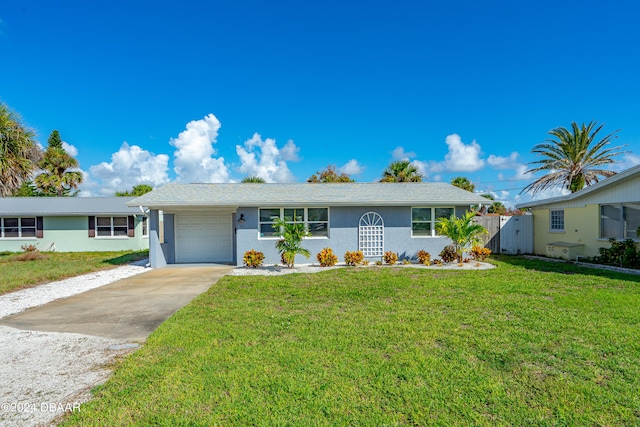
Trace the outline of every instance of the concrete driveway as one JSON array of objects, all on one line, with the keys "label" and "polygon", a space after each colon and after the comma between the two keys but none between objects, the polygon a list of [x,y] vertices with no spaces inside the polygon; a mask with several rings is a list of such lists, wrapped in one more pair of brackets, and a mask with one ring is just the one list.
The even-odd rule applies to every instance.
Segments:
[{"label": "concrete driveway", "polygon": [[1,319],[0,325],[26,330],[52,332],[69,332],[130,341],[144,341],[157,327],[174,313],[205,291],[221,277],[234,268],[229,266],[190,266],[188,267],[166,268],[157,269],[134,276],[70,297],[56,301]]}]

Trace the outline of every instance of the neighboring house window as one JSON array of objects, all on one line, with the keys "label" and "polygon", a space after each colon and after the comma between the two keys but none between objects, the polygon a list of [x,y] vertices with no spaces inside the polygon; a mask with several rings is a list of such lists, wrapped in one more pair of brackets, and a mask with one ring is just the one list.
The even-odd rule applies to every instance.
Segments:
[{"label": "neighboring house window", "polygon": [[35,238],[37,235],[37,229],[36,224],[42,220],[37,221],[36,217],[28,217],[24,218],[16,217],[9,218],[5,217],[6,218],[0,218],[0,237],[5,238],[26,238],[31,237]]},{"label": "neighboring house window", "polygon": [[134,216],[97,216],[99,217],[90,216],[88,219],[89,225],[88,229],[89,233],[89,237],[134,237],[135,233],[135,220]]},{"label": "neighboring house window", "polygon": [[104,236],[127,236],[127,217],[96,217],[96,228],[97,236],[101,237]]},{"label": "neighboring house window", "polygon": [[564,231],[564,210],[550,210],[550,231]]},{"label": "neighboring house window", "polygon": [[412,210],[412,237],[431,237],[436,236],[435,225],[438,219],[444,217],[450,217],[455,211],[453,207],[414,207]]},{"label": "neighboring house window", "polygon": [[148,217],[144,216],[142,218],[142,236],[144,237],[148,237]]},{"label": "neighboring house window", "polygon": [[329,227],[329,212],[328,208],[267,208],[263,209],[259,209],[259,235],[264,238],[275,237],[276,232],[273,227],[274,221],[279,218],[283,219],[286,223],[302,223],[311,234],[311,237],[328,237]]},{"label": "neighboring house window", "polygon": [[600,238],[633,239],[638,239],[637,231],[640,226],[640,206],[629,204],[617,204],[613,205],[600,205]]}]

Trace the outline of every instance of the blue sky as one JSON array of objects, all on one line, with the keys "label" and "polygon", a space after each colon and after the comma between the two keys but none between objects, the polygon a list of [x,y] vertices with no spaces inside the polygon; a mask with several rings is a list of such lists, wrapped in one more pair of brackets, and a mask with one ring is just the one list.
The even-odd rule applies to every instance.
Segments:
[{"label": "blue sky", "polygon": [[359,181],[375,181],[391,161],[409,157],[431,181],[447,181],[463,175],[475,183],[477,190],[492,191],[507,204],[530,199],[517,193],[532,179],[522,174],[534,158],[530,148],[544,141],[550,128],[595,120],[605,124],[604,133],[620,129],[615,144],[625,144],[629,154],[619,158],[618,170],[640,163],[640,28],[637,24],[640,8],[635,2],[564,1],[560,2],[455,1],[451,2],[346,2],[342,1],[304,2],[106,1],[100,2],[23,0],[0,7],[0,100],[19,113],[44,145],[51,130],[58,129],[86,175],[82,195],[110,195],[143,182],[158,186],[170,181],[237,181],[248,175],[259,175],[270,181],[305,181],[310,175],[332,163]]}]

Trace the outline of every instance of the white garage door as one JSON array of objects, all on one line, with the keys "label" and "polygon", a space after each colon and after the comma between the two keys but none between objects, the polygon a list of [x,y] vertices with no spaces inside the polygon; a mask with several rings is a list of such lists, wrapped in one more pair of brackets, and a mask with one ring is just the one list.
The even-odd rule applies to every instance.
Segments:
[{"label": "white garage door", "polygon": [[230,213],[219,214],[205,213],[177,213],[175,229],[176,237],[176,263],[218,262],[229,262],[233,260],[232,227],[232,217]]}]

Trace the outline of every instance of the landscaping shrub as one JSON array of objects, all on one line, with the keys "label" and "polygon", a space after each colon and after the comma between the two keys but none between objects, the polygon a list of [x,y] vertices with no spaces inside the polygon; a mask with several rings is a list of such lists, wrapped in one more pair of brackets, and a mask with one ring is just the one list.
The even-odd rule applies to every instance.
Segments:
[{"label": "landscaping shrub", "polygon": [[633,240],[629,239],[622,241],[618,241],[614,238],[609,238],[610,248],[599,248],[599,256],[595,258],[596,262],[628,268],[640,268],[640,254],[636,248],[636,244]]},{"label": "landscaping shrub", "polygon": [[344,256],[344,260],[347,265],[352,266],[356,266],[360,264],[362,264],[366,265],[364,262],[364,256],[362,251],[347,251]]},{"label": "landscaping shrub", "polygon": [[417,254],[417,258],[419,263],[429,266],[431,263],[431,255],[427,252],[423,250],[419,250]]},{"label": "landscaping shrub", "polygon": [[479,245],[476,245],[472,247],[471,254],[473,258],[477,261],[481,261],[485,260],[490,257],[491,251],[489,248],[483,247]]},{"label": "landscaping shrub", "polygon": [[264,253],[260,252],[253,249],[252,250],[245,252],[243,259],[244,263],[247,267],[256,268],[262,265],[264,260]]},{"label": "landscaping shrub", "polygon": [[14,261],[32,261],[45,259],[48,257],[36,250],[34,251],[28,251],[13,258]]},{"label": "landscaping shrub", "polygon": [[318,253],[316,258],[322,267],[326,267],[333,266],[338,262],[338,258],[333,252],[331,248],[325,248],[319,253]]},{"label": "landscaping shrub", "polygon": [[396,263],[398,259],[398,255],[394,252],[390,251],[386,251],[383,256],[385,263],[392,265],[396,264]]},{"label": "landscaping shrub", "polygon": [[454,247],[452,246],[446,246],[441,252],[439,255],[444,263],[449,263],[457,260],[457,253]]},{"label": "landscaping shrub", "polygon": [[25,251],[26,252],[33,252],[38,251],[38,249],[36,245],[32,244],[26,244],[21,246],[21,249]]},{"label": "landscaping shrub", "polygon": [[292,223],[286,222],[282,219],[276,219],[272,225],[275,231],[275,235],[282,238],[275,243],[275,245],[281,256],[281,260],[289,269],[294,267],[295,256],[299,254],[309,258],[310,254],[309,250],[301,246],[304,238],[310,236],[310,234],[304,227],[303,223]]}]

